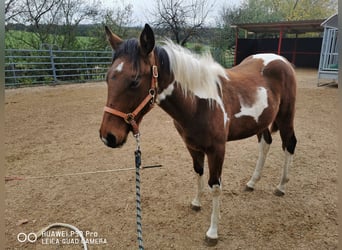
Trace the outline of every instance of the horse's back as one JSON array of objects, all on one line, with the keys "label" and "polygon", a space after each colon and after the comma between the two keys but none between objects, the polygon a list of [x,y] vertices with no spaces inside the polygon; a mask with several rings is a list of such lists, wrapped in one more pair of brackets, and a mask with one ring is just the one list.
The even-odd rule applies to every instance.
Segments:
[{"label": "horse's back", "polygon": [[270,53],[265,53],[259,54],[252,55],[243,60],[240,64],[232,68],[227,70],[227,74],[231,82],[227,84],[237,85],[236,86],[237,89],[241,88],[244,89],[245,87],[250,88],[254,86],[254,88],[261,86],[267,87],[269,89],[274,93],[285,94],[292,95],[290,96],[295,97],[296,93],[296,81],[295,72],[290,62],[285,58],[279,55],[274,54]]},{"label": "horse's back", "polygon": [[247,77],[251,74],[254,78],[258,75],[264,77],[272,78],[274,79],[278,79],[285,74],[288,76],[294,77],[295,73],[291,64],[287,59],[279,55],[274,54],[270,53],[264,53],[252,55],[246,58],[239,64],[232,68],[227,70],[228,75],[238,76],[238,75]]}]

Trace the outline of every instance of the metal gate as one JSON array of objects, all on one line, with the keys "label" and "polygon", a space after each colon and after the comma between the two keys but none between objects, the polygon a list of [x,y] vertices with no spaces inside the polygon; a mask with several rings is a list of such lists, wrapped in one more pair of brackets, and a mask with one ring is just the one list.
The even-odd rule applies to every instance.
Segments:
[{"label": "metal gate", "polygon": [[112,51],[77,51],[47,50],[29,50],[7,49],[5,52],[5,86],[10,87],[29,86],[43,84],[53,84],[73,82],[84,82],[89,81],[104,80],[109,65],[110,65],[112,58]]},{"label": "metal gate", "polygon": [[325,25],[323,37],[321,53],[318,74],[318,86],[320,86],[320,79],[327,79],[337,81],[338,77],[338,51],[339,47],[338,34],[338,27],[326,26]]}]

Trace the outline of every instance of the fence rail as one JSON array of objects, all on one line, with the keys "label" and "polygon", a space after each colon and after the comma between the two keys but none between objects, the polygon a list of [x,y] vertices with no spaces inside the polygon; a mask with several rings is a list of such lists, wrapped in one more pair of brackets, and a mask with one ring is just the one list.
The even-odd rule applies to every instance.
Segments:
[{"label": "fence rail", "polygon": [[42,84],[56,84],[66,82],[79,82],[103,80],[105,79],[106,72],[113,56],[112,51],[76,51],[46,50],[39,50],[5,49],[5,87],[15,87]]},{"label": "fence rail", "polygon": [[[54,84],[74,82],[99,81],[105,79],[106,72],[111,62],[113,55],[113,51],[66,51],[49,49],[43,50],[5,49],[5,87],[10,87],[31,86],[43,84]],[[234,55],[230,52],[215,48],[211,52],[214,58],[225,67],[232,67]]]}]

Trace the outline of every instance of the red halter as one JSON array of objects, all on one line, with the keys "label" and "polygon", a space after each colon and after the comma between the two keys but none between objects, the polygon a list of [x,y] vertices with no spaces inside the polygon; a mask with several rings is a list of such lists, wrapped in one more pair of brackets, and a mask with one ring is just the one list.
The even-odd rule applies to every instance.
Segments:
[{"label": "red halter", "polygon": [[124,113],[118,110],[110,108],[106,106],[104,108],[104,112],[107,112],[113,115],[118,116],[124,119],[124,121],[132,126],[132,131],[134,136],[139,134],[139,130],[138,125],[135,120],[136,117],[147,104],[150,103],[152,109],[154,102],[155,104],[155,97],[157,92],[158,84],[158,70],[157,66],[153,64],[152,67],[152,73],[151,86],[148,92],[148,94],[144,99],[133,112],[128,113]]}]

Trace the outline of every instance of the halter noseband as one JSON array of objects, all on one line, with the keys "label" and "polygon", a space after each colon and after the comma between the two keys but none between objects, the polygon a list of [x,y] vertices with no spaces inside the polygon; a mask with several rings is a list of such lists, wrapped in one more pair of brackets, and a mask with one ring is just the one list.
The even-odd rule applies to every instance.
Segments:
[{"label": "halter noseband", "polygon": [[[155,104],[155,97],[157,92],[158,84],[158,69],[154,62],[153,61],[151,69],[152,73],[151,85],[147,95],[144,99],[133,112],[127,113],[122,112],[118,110],[105,106],[103,111],[113,115],[118,116],[124,119],[124,121],[132,126],[132,131],[134,136],[139,134],[139,130],[138,125],[135,119],[136,117],[147,104],[150,103],[152,109],[154,102]],[[154,53],[152,51],[152,57],[155,62],[155,60]]]}]

